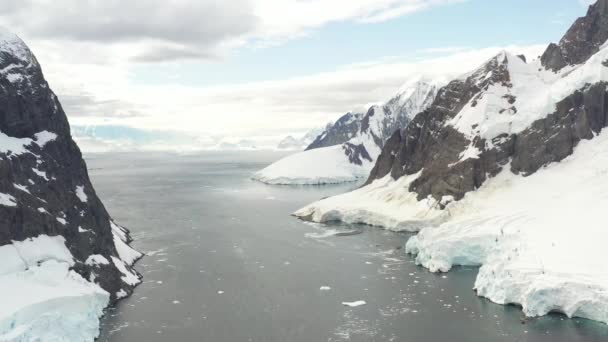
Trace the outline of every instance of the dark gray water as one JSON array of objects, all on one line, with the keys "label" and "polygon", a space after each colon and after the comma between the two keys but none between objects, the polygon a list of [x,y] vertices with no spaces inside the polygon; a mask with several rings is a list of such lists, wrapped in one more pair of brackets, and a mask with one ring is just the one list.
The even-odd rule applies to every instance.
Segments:
[{"label": "dark gray water", "polygon": [[[400,248],[410,236],[362,226],[322,226],[302,223],[289,215],[298,208],[320,198],[349,190],[353,185],[321,187],[287,187],[267,186],[249,180],[250,174],[282,156],[275,153],[250,152],[246,153],[208,153],[189,156],[166,154],[134,154],[90,155],[87,159],[94,185],[114,218],[132,230],[136,248],[148,254],[136,267],[144,276],[144,282],[131,297],[109,311],[104,320],[100,341],[193,341],[230,342],[415,341],[485,342],[490,341],[589,341],[608,340],[608,327],[602,324],[556,316],[523,322],[519,308],[496,305],[477,297],[471,290],[477,270],[461,268],[446,275],[434,275],[417,266]],[[341,303],[365,300],[367,305],[351,308]],[[322,291],[324,285],[332,289]]]}]

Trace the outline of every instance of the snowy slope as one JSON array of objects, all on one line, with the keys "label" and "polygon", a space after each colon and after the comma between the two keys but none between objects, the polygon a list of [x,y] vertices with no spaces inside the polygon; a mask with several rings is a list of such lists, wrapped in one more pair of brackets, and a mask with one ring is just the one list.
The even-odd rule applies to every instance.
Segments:
[{"label": "snowy slope", "polygon": [[378,105],[371,107],[361,121],[361,126],[356,134],[348,141],[341,145],[311,149],[285,158],[254,174],[253,179],[270,184],[296,184],[300,185],[350,182],[367,177],[374,164],[375,160],[380,153],[384,143],[395,130],[403,129],[412,118],[430,105],[435,97],[437,90],[444,81],[440,79],[433,80],[419,77],[405,84],[396,96],[384,105]]},{"label": "snowy slope", "polygon": [[289,184],[308,185],[331,184],[354,181],[359,178],[367,177],[369,171],[373,165],[370,161],[364,160],[363,165],[356,165],[351,163],[344,151],[343,145],[339,145],[330,147],[320,148],[298,153],[288,156],[269,166],[261,172],[254,175],[256,180],[269,184]]}]

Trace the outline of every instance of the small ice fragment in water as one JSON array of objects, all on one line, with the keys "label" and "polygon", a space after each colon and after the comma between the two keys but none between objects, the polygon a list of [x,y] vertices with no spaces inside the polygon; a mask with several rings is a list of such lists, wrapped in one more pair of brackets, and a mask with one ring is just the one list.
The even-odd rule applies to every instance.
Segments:
[{"label": "small ice fragment in water", "polygon": [[173,304],[180,304],[180,301],[176,300],[175,301],[174,299]]},{"label": "small ice fragment in water", "polygon": [[216,293],[221,294],[225,293],[223,292],[225,291],[221,291],[221,290]]},{"label": "small ice fragment in water", "polygon": [[351,302],[343,302],[341,303],[345,306],[352,307],[356,307],[368,304],[365,301],[361,300],[357,301]]},{"label": "small ice fragment in water", "polygon": [[322,291],[327,291],[331,290],[331,287],[327,286],[321,286],[320,289]]},{"label": "small ice fragment in water", "polygon": [[366,260],[365,264],[370,265],[372,265],[374,263],[367,261]]}]

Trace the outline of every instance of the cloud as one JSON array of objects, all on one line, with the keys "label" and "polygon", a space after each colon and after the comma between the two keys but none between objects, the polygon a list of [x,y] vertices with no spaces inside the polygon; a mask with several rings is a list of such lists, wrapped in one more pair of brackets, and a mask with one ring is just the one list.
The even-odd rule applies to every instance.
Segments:
[{"label": "cloud", "polygon": [[363,23],[383,21],[433,7],[466,0],[256,0],[231,0],[227,1],[207,0],[53,0],[28,0],[14,1],[0,0],[0,19],[2,23],[22,35],[29,41],[35,41],[49,45],[53,43],[55,50],[71,46],[92,50],[103,55],[99,62],[108,63],[118,60],[128,60],[138,62],[158,62],[185,59],[201,59],[218,58],[235,48],[251,43],[261,46],[279,43],[298,37],[330,23],[352,21]]},{"label": "cloud", "polygon": [[[389,59],[352,65],[329,72],[282,80],[233,85],[202,87],[173,84],[155,85],[135,85],[130,83],[128,73],[121,73],[111,68],[65,64],[60,67],[56,64],[47,69],[47,75],[57,83],[55,87],[72,124],[78,126],[101,126],[108,125],[135,128],[139,130],[180,132],[193,146],[214,146],[224,139],[230,138],[230,142],[242,140],[263,141],[257,145],[268,146],[289,134],[301,134],[336,118],[349,111],[365,111],[371,103],[383,101],[393,96],[402,84],[424,71],[433,75],[455,77],[476,68],[503,48],[516,53],[525,53],[531,61],[543,51],[544,45],[491,47],[483,49],[469,49],[438,55],[428,59],[407,59],[395,57]],[[81,82],[77,78],[96,81],[86,85],[87,93],[79,93]],[[65,78],[66,73],[72,73],[79,76]],[[136,108],[136,115],[124,115]],[[171,146],[182,146],[183,142]],[[79,114],[86,110],[87,115]]]}]

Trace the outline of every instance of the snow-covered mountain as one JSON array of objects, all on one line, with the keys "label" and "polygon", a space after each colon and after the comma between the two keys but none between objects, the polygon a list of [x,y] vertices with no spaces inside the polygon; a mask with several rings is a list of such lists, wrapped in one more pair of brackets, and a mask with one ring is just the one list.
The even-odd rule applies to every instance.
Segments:
[{"label": "snow-covered mountain", "polygon": [[335,123],[331,123],[326,126],[323,132],[318,133],[313,141],[307,146],[306,150],[310,150],[320,148],[338,145],[347,142],[357,134],[361,129],[362,121],[365,115],[361,113],[353,113],[349,112],[338,119]]},{"label": "snow-covered mountain", "polygon": [[397,230],[422,231],[408,242],[405,250],[417,256],[417,262],[433,271],[447,271],[454,265],[482,265],[475,286],[478,294],[501,304],[518,303],[529,317],[556,311],[572,316],[584,317],[608,323],[608,270],[603,243],[608,237],[604,216],[608,201],[608,134],[605,129],[608,121],[608,0],[600,0],[589,8],[586,16],[578,19],[559,43],[550,45],[540,60],[530,62],[507,52],[502,52],[477,69],[442,88],[432,105],[413,120],[403,132],[396,132],[387,142],[365,186],[353,192],[320,201],[297,211],[296,216],[317,222],[340,221],[371,224]]},{"label": "snow-covered mountain", "polygon": [[79,149],[70,136],[70,128],[65,114],[57,98],[45,80],[37,60],[22,40],[4,29],[0,30],[0,261],[0,341],[93,341],[98,334],[99,318],[108,304],[129,295],[140,282],[140,276],[130,267],[142,255],[129,247],[130,238],[127,230],[114,223],[96,194],[88,176],[87,169]]},{"label": "snow-covered mountain", "polygon": [[290,135],[281,140],[278,144],[277,147],[278,150],[284,150],[301,151],[306,149],[323,133],[325,129],[317,128],[309,131],[302,136],[296,136]]},{"label": "snow-covered mountain", "polygon": [[[433,101],[443,80],[418,77],[405,84],[396,96],[383,105],[372,106],[362,118],[356,114],[348,114],[344,116],[333,125],[327,128],[306,151],[292,155],[280,160],[255,174],[252,178],[270,184],[323,184],[355,181],[368,176],[376,158],[380,154],[382,146],[392,133],[407,126],[414,116],[429,106]],[[348,137],[347,141],[337,145],[327,146],[325,145]]]}]

